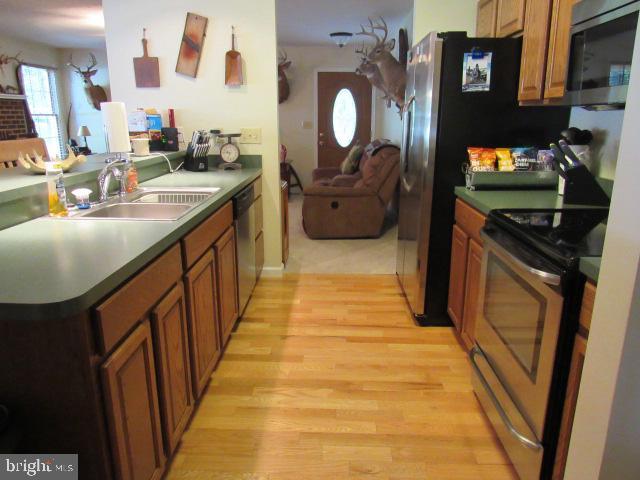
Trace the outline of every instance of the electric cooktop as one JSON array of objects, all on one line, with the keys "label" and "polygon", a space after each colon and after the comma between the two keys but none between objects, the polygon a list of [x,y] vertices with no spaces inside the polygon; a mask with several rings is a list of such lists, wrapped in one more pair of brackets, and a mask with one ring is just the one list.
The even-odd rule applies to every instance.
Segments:
[{"label": "electric cooktop", "polygon": [[493,210],[489,213],[487,225],[492,225],[507,231],[521,241],[535,248],[563,265],[571,266],[576,263],[580,257],[601,256],[603,248],[606,227],[605,223],[609,212],[607,208],[574,208],[572,209],[503,209]]}]

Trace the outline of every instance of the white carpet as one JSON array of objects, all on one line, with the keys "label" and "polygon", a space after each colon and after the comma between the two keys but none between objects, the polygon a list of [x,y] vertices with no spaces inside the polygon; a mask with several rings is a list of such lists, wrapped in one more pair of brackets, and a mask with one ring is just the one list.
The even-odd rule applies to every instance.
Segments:
[{"label": "white carpet", "polygon": [[290,230],[289,258],[285,269],[286,273],[341,273],[364,274],[395,274],[396,254],[397,225],[389,229],[378,239],[314,240],[308,238],[303,230],[301,213],[303,196],[297,193],[290,195],[289,208]]}]

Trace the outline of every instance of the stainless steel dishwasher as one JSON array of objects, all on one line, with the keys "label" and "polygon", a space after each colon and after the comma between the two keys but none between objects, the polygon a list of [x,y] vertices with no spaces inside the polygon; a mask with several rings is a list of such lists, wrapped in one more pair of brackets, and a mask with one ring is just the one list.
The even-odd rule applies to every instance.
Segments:
[{"label": "stainless steel dishwasher", "polygon": [[255,197],[254,186],[250,185],[239,193],[233,199],[235,224],[237,235],[237,247],[239,311],[242,316],[256,283],[256,253],[255,238],[256,234],[255,225]]}]

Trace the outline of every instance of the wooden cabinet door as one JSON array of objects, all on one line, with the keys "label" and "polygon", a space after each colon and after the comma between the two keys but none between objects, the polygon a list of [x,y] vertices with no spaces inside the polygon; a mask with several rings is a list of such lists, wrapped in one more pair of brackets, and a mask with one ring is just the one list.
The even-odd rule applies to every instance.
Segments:
[{"label": "wooden cabinet door", "polygon": [[[524,31],[526,0],[498,0],[497,24],[496,29],[496,37],[505,37]],[[535,3],[537,6],[538,0],[529,0],[529,3]]]},{"label": "wooden cabinet door", "polygon": [[264,235],[262,231],[256,239],[255,243],[256,253],[256,275],[257,279],[259,279],[263,270],[264,266]]},{"label": "wooden cabinet door", "polygon": [[571,434],[579,390],[586,351],[587,345],[587,339],[578,334],[575,338],[575,340],[570,367],[567,387],[561,422],[557,448],[552,477],[553,480],[562,480],[564,476]]},{"label": "wooden cabinet door", "polygon": [[448,300],[448,306],[447,311],[457,330],[460,331],[462,323],[464,304],[464,295],[466,272],[466,266],[469,237],[466,232],[456,225],[453,226],[449,285]]},{"label": "wooden cabinet door", "polygon": [[553,2],[546,69],[546,75],[544,95],[545,99],[561,98],[564,96],[569,60],[570,36],[572,9],[577,0],[553,0]]},{"label": "wooden cabinet door", "polygon": [[160,402],[166,453],[170,456],[176,448],[194,409],[194,401],[192,392],[188,332],[185,299],[183,285],[180,281],[161,301],[152,312],[152,327],[154,336],[155,354],[159,382]]},{"label": "wooden cabinet door", "polygon": [[289,254],[289,210],[288,212],[289,190],[288,183],[282,186],[281,190],[282,212],[282,260],[283,264],[286,264]]},{"label": "wooden cabinet door", "polygon": [[215,263],[213,251],[209,250],[189,271],[185,276],[185,284],[187,296],[187,301],[189,332],[189,342],[191,361],[191,372],[194,395],[196,399],[200,397],[207,384],[221,354],[220,339],[220,331],[216,291],[217,283]]},{"label": "wooden cabinet door", "polygon": [[545,69],[547,58],[548,43],[550,24],[550,15],[552,0],[528,1],[522,50],[518,97],[519,101],[530,101],[541,100],[543,97],[545,77]]},{"label": "wooden cabinet door", "polygon": [[496,37],[496,26],[497,14],[498,0],[479,0],[477,8],[476,33],[476,37]]},{"label": "wooden cabinet door", "polygon": [[479,285],[481,278],[481,272],[483,249],[482,245],[477,242],[473,239],[470,239],[467,260],[466,272],[464,308],[461,333],[461,337],[467,349],[472,349],[475,339],[475,324],[478,306]]},{"label": "wooden cabinet door", "polygon": [[105,391],[108,425],[110,430],[116,478],[120,480],[142,480],[159,479],[162,475],[166,459],[162,445],[162,438],[151,333],[148,322],[145,321],[135,329],[119,347],[114,351],[101,368],[102,378]]},{"label": "wooden cabinet door", "polygon": [[216,256],[218,279],[218,293],[221,329],[221,346],[226,345],[234,325],[239,315],[238,298],[238,286],[237,271],[235,230],[232,225],[225,233],[214,245]]}]

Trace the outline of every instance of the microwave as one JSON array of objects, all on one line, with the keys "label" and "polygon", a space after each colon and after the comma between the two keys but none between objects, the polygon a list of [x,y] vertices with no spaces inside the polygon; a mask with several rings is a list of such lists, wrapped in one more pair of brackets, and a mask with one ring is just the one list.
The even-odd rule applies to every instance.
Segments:
[{"label": "microwave", "polygon": [[624,108],[628,87],[636,32],[640,7],[640,0],[583,0],[573,5],[568,72],[564,100],[565,104],[579,106],[595,110]]}]

